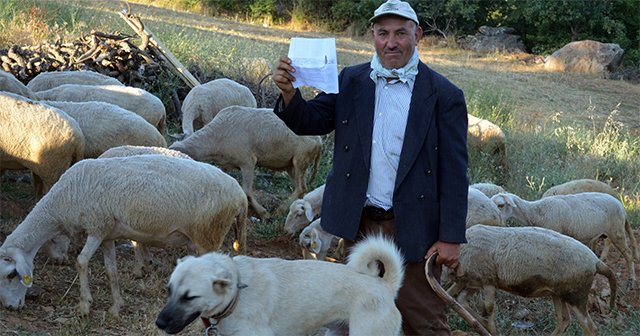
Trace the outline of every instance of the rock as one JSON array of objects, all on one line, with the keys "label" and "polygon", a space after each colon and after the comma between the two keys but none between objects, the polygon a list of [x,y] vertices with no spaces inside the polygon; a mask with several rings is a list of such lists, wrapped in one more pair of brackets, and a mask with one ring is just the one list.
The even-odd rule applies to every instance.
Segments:
[{"label": "rock", "polygon": [[474,35],[469,35],[459,40],[458,43],[462,48],[486,53],[498,51],[503,52],[525,52],[525,47],[519,35],[514,35],[515,31],[513,28],[505,27],[495,27],[481,26],[478,30],[479,32]]},{"label": "rock", "polygon": [[618,44],[612,43],[605,43],[589,40],[571,42],[549,56],[545,62],[544,68],[553,71],[581,73],[590,73],[595,74],[607,72],[615,72],[622,62],[624,51]]}]

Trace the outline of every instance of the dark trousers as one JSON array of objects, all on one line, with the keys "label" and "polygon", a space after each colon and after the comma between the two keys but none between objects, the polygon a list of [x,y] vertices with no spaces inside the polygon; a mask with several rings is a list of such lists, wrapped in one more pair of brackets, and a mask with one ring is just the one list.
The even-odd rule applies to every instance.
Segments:
[{"label": "dark trousers", "polygon": [[[402,316],[402,328],[405,336],[422,335],[450,335],[451,331],[447,321],[446,312],[446,305],[431,288],[426,278],[424,267],[427,260],[406,264],[403,284],[400,289],[396,301],[396,305]],[[345,247],[348,254],[350,247],[368,233],[382,232],[385,236],[395,237],[396,228],[394,219],[382,220],[372,220],[363,214],[360,224],[359,231],[355,241],[345,241]],[[441,267],[436,270],[436,277],[440,277]]]}]

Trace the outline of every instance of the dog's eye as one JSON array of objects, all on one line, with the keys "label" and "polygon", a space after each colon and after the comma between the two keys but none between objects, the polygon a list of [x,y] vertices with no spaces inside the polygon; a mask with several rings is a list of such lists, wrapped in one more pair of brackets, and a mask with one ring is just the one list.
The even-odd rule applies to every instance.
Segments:
[{"label": "dog's eye", "polygon": [[198,298],[198,296],[190,296],[188,292],[187,292],[179,299],[182,301],[190,301],[194,299]]}]

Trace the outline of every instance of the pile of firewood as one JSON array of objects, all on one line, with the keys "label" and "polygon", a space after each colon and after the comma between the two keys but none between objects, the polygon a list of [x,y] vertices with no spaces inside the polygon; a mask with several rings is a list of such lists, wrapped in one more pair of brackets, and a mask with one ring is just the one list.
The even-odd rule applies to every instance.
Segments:
[{"label": "pile of firewood", "polygon": [[14,45],[8,49],[0,50],[0,58],[3,70],[11,73],[26,84],[39,73],[49,71],[80,70],[92,70],[116,78],[126,85],[141,87],[157,78],[160,65],[158,61],[158,53],[148,43],[144,43],[143,50],[131,42],[133,37],[118,33],[110,34],[94,31],[87,35],[83,34],[71,43],[58,43],[33,46],[20,46]]}]

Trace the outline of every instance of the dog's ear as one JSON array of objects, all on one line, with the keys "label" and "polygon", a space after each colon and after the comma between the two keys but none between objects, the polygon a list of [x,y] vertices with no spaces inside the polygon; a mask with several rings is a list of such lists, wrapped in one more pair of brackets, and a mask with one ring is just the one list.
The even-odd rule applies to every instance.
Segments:
[{"label": "dog's ear", "polygon": [[213,292],[219,295],[223,295],[227,292],[227,288],[228,288],[231,282],[229,280],[225,279],[215,279],[212,284]]},{"label": "dog's ear", "polygon": [[194,257],[192,256],[184,256],[186,257],[179,258],[177,259],[176,264],[176,265],[188,259]]}]

